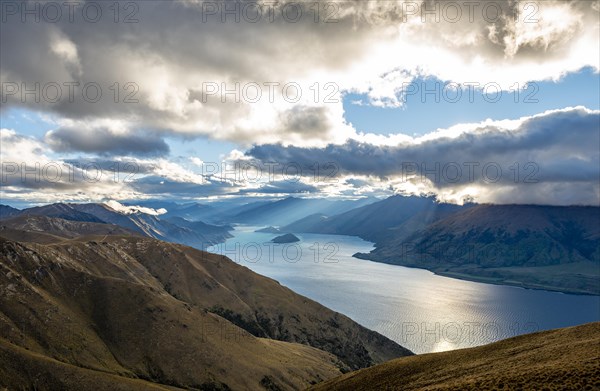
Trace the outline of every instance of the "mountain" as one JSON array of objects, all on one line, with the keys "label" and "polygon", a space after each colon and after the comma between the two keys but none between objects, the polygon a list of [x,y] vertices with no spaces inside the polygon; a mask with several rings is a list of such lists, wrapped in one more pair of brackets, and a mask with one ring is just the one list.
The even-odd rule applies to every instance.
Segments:
[{"label": "mountain", "polygon": [[283,231],[350,235],[376,242],[391,234],[389,230],[393,228],[397,229],[403,224],[416,221],[421,222],[433,221],[442,215],[468,207],[439,203],[434,198],[428,197],[406,196],[396,195],[380,201],[325,218],[322,214],[314,214],[283,227]]},{"label": "mountain", "polygon": [[323,214],[315,213],[298,220],[286,226],[281,228],[280,231],[283,230],[291,232],[304,233],[316,233],[321,230],[325,231],[328,230],[323,228],[322,229],[323,225],[327,225],[329,219],[333,220],[335,217],[330,218]]},{"label": "mountain", "polygon": [[314,386],[311,390],[341,391],[346,390],[483,390],[521,389],[538,390],[591,390],[600,388],[600,323],[596,322],[579,326],[524,335],[479,347],[401,358],[369,368],[346,374],[334,379]]},{"label": "mountain", "polygon": [[379,241],[374,252],[360,257],[382,262],[429,269],[438,273],[461,278],[479,279],[483,281],[573,292],[600,294],[600,207],[571,207],[524,205],[478,205],[449,215],[407,235],[388,236]]},{"label": "mountain", "polygon": [[21,211],[19,215],[31,215],[51,217],[74,221],[82,221],[98,223],[103,223],[104,221],[96,216],[73,207],[73,204],[57,203],[53,204],[29,208]]},{"label": "mountain", "polygon": [[330,216],[342,213],[352,209],[366,205],[376,201],[370,197],[356,200],[341,200],[335,201],[324,199],[310,199],[290,197],[284,199],[272,200],[264,200],[249,202],[245,199],[224,200],[207,203],[201,203],[193,202],[181,204],[167,201],[143,201],[135,204],[155,209],[164,209],[168,211],[160,217],[166,220],[175,217],[180,217],[189,220],[199,220],[213,224],[225,225],[234,223],[281,226],[289,224],[310,214],[319,213]]},{"label": "mountain", "polygon": [[152,208],[157,210],[163,208],[168,211],[161,217],[167,218],[180,217],[190,221],[195,221],[199,220],[212,223],[220,221],[219,215],[222,211],[222,209],[210,205],[197,203],[197,202],[181,204],[173,202],[155,201],[137,202],[138,205]]},{"label": "mountain", "polygon": [[141,212],[129,213],[120,212],[104,204],[91,203],[87,204],[64,204],[60,203],[26,209],[21,211],[19,215],[41,216],[62,218],[66,220],[113,224],[142,235],[167,241],[180,243],[203,249],[215,244],[220,243],[231,237],[229,232],[232,228],[228,226],[214,226],[197,221],[193,222],[180,218],[172,218],[168,220],[164,220],[159,217]]},{"label": "mountain", "polygon": [[335,234],[352,235],[375,242],[375,250],[368,254],[355,254],[359,258],[399,265],[423,268],[451,277],[574,293],[600,294],[600,207],[524,205],[457,205],[438,203],[434,198],[394,196],[332,217],[314,213],[279,229],[283,232]]},{"label": "mountain", "polygon": [[238,200],[222,200],[204,204],[193,202],[183,204],[165,201],[143,201],[135,204],[149,208],[158,209],[164,208],[168,211],[162,217],[167,218],[180,217],[192,221],[199,220],[213,224],[227,224],[233,222],[232,217],[245,211],[256,208],[263,205],[268,205],[274,201],[262,201],[250,202]]},{"label": "mountain", "polygon": [[289,197],[281,200],[265,203],[260,203],[254,206],[251,204],[244,210],[230,217],[230,221],[239,223],[281,226],[290,224],[311,214],[320,213],[329,216],[342,213],[361,206],[372,201],[371,199],[363,199],[355,201],[334,201],[323,199],[308,199]]},{"label": "mountain", "polygon": [[[73,239],[83,235],[139,235],[138,233],[116,225],[75,221],[43,216],[25,215],[27,214],[0,221],[0,235],[14,240],[31,241],[39,242],[42,235],[50,238],[49,243],[54,239],[61,238]],[[35,235],[35,239],[29,238],[29,236]]]},{"label": "mountain", "polygon": [[[222,256],[142,236],[96,234],[73,237],[71,233],[80,227],[82,233],[105,229],[89,223],[36,217],[29,226],[38,221],[67,230],[53,229],[55,235],[12,229],[0,232],[0,386],[10,389],[177,389],[226,390],[230,389],[273,390],[301,389],[347,370],[362,368],[412,353],[390,340],[357,324],[348,318],[243,267]],[[28,238],[20,242],[14,238]]]},{"label": "mountain", "polygon": [[213,207],[218,208],[219,212],[217,218],[224,223],[234,223],[245,222],[239,220],[238,215],[243,215],[257,209],[262,208],[268,209],[268,206],[273,204],[278,201],[266,200],[263,201],[257,201],[241,203],[235,203],[233,204],[224,202],[220,202]]},{"label": "mountain", "polygon": [[20,210],[6,205],[1,205],[0,203],[0,220],[8,218],[13,217],[21,213],[21,211]]}]

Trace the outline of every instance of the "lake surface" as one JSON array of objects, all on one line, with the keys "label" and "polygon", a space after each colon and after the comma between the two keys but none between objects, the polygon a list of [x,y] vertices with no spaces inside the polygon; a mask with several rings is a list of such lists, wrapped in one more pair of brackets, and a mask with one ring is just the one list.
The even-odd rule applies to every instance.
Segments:
[{"label": "lake surface", "polygon": [[481,345],[516,335],[542,330],[575,325],[600,320],[600,297],[574,295],[465,281],[436,275],[426,270],[384,264],[357,259],[351,256],[358,252],[369,252],[374,245],[356,237],[313,234],[296,234],[301,242],[286,244],[268,243],[278,234],[254,233],[258,227],[237,227],[232,238],[222,244],[212,247],[210,251],[222,254],[260,274],[273,278],[291,289],[351,318],[366,327],[384,335],[416,353],[436,352]]}]

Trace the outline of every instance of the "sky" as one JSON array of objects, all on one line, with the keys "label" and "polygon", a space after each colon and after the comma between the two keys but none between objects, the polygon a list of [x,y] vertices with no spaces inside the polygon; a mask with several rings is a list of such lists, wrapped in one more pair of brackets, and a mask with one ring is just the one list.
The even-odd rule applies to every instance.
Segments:
[{"label": "sky", "polygon": [[600,205],[600,1],[348,1],[217,1],[183,0],[63,3],[38,1],[0,3],[0,203],[16,205],[55,202],[211,201],[220,199],[301,197],[351,199],[399,194],[432,195],[445,202],[516,203],[562,205]]}]

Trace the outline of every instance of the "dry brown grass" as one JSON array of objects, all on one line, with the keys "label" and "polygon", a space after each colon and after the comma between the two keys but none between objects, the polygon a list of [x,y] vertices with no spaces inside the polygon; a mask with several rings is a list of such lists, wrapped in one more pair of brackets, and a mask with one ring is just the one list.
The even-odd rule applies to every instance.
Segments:
[{"label": "dry brown grass", "polygon": [[447,352],[421,355],[398,359],[369,368],[349,373],[315,386],[312,390],[491,390],[600,390],[600,321],[580,326],[536,333],[508,339],[484,346]]},{"label": "dry brown grass", "polygon": [[[71,238],[14,230],[0,231],[0,388],[45,390],[66,389],[108,389],[101,385],[117,382],[144,389],[140,379],[164,387],[215,390],[224,389],[263,390],[267,387],[280,390],[302,389],[312,384],[334,377],[351,368],[359,368],[410,353],[393,342],[302,296],[219,255],[210,254],[184,246],[136,236],[109,236],[105,234]],[[85,386],[96,382],[99,386],[90,388]]]}]

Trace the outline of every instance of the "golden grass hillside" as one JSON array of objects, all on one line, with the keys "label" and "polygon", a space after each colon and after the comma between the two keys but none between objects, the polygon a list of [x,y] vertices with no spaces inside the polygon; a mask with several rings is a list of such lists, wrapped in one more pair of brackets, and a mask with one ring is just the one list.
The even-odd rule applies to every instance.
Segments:
[{"label": "golden grass hillside", "polygon": [[[178,388],[206,390],[287,390],[300,389],[348,371],[412,353],[386,338],[304,297],[221,256],[158,240],[130,235],[106,236],[106,227],[95,227],[85,223],[85,233],[98,229],[103,234],[73,237],[78,223],[66,225],[52,223],[52,234],[7,228],[0,230],[0,388],[48,390],[63,389],[109,389],[112,382],[124,389]],[[96,384],[95,388],[87,388],[85,384]]]},{"label": "golden grass hillside", "polygon": [[352,372],[313,387],[312,391],[329,390],[337,391],[348,390],[540,390],[600,390],[600,321],[579,326],[536,333],[515,337],[484,346],[439,353],[426,354],[398,359],[369,368]]}]

